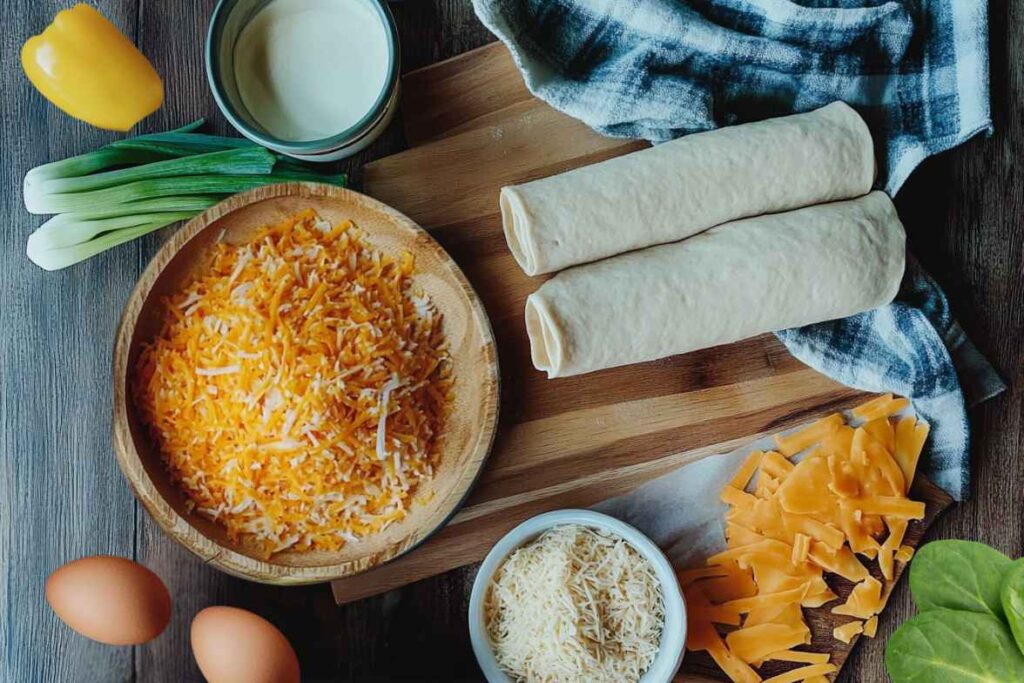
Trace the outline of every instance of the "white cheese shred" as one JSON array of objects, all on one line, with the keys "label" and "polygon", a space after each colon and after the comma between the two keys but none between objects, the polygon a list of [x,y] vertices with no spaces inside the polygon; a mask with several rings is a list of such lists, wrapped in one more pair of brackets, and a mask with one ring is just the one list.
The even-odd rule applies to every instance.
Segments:
[{"label": "white cheese shred", "polygon": [[580,525],[568,525],[551,529],[535,540],[512,553],[494,575],[485,603],[487,631],[498,663],[510,677],[519,682],[548,682],[563,681],[614,682],[638,681],[657,655],[664,622],[664,605],[661,587],[650,563],[625,540],[613,534]]}]

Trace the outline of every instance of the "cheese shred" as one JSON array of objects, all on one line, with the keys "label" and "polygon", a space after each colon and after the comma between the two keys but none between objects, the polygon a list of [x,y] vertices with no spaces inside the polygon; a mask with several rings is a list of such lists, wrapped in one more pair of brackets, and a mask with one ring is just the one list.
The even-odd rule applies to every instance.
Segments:
[{"label": "cheese shred", "polygon": [[332,226],[310,209],[267,228],[246,245],[216,244],[210,265],[183,290],[164,300],[162,325],[157,335],[143,346],[133,374],[133,396],[141,421],[148,426],[173,480],[181,487],[192,510],[225,526],[229,537],[266,555],[285,550],[339,550],[347,541],[379,531],[405,516],[419,484],[431,476],[438,465],[440,439],[451,402],[451,365],[438,311],[412,285],[413,259],[409,252],[393,259],[372,248],[351,221]]},{"label": "cheese shred", "polygon": [[487,631],[499,665],[517,682],[577,680],[618,682],[638,681],[657,656],[664,620],[664,606],[661,586],[650,563],[622,538],[597,529],[571,524],[549,530],[534,541],[513,552],[495,574],[485,602]]}]

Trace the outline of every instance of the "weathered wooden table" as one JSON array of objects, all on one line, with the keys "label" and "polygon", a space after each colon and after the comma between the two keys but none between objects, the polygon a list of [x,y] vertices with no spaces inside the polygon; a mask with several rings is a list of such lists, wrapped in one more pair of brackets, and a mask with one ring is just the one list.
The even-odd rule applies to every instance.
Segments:
[{"label": "weathered wooden table", "polygon": [[[191,655],[188,637],[190,617],[209,604],[238,605],[261,613],[280,626],[296,647],[307,679],[312,681],[479,680],[470,648],[465,617],[472,567],[341,608],[335,606],[328,587],[274,588],[243,582],[214,571],[163,536],[130,494],[111,453],[111,345],[121,307],[138,275],[167,233],[158,233],[56,274],[40,271],[23,256],[27,236],[42,220],[23,211],[20,180],[30,167],[91,149],[115,137],[69,119],[37,96],[17,66],[21,41],[40,30],[69,0],[4,0],[0,63],[0,407],[0,675],[3,681],[201,681]],[[915,254],[946,287],[961,322],[1012,385],[1010,391],[974,412],[974,499],[955,508],[937,525],[934,536],[983,540],[1013,555],[1024,555],[1024,207],[1024,178],[1017,164],[1024,154],[1024,0],[992,1],[992,95],[996,134],[924,163],[896,199]],[[175,599],[174,618],[166,634],[138,648],[105,647],[73,634],[52,615],[43,598],[44,578],[61,563],[98,552],[133,557],[164,576]],[[142,124],[142,132],[169,128],[203,116],[217,133],[229,130],[208,92],[202,65],[203,38],[214,0],[99,0],[100,9],[139,43],[166,81],[166,106]],[[420,0],[391,3],[401,33],[403,68],[411,70],[492,40],[473,14],[468,0]],[[861,642],[843,676],[843,681],[884,681],[883,641],[911,609],[904,584],[885,614],[876,640]],[[398,124],[349,168],[404,147]]]}]

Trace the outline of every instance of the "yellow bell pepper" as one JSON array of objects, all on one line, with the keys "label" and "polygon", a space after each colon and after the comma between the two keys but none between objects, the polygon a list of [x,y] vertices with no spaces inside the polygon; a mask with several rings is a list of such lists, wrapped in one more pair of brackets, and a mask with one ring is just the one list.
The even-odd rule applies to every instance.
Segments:
[{"label": "yellow bell pepper", "polygon": [[163,101],[163,84],[155,69],[130,40],[93,7],[78,3],[72,8],[60,11],[44,32],[25,41],[21,54],[23,69],[34,86],[47,99],[69,115],[100,128],[125,131],[159,108]]}]

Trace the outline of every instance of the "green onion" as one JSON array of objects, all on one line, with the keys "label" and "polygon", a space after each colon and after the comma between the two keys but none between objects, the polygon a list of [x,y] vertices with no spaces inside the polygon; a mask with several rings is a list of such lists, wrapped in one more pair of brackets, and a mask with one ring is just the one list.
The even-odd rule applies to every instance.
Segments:
[{"label": "green onion", "polygon": [[61,214],[46,222],[30,235],[28,243],[28,250],[30,254],[35,251],[71,246],[86,242],[99,235],[114,230],[136,227],[140,225],[158,222],[168,224],[190,218],[195,214],[191,212],[161,212],[163,213],[131,214],[116,217],[93,220],[79,220],[75,214]]},{"label": "green onion", "polygon": [[205,118],[199,118],[199,119],[184,125],[178,128],[163,132],[158,133],[144,134],[127,139],[152,139],[159,138],[166,135],[181,133],[189,133],[194,131],[201,127],[205,122]]},{"label": "green onion", "polygon": [[51,180],[84,176],[103,169],[131,164],[145,164],[163,159],[165,157],[143,149],[109,149],[105,148],[96,151],[36,167],[27,172],[23,184],[23,195],[27,198],[35,195],[39,186]]},{"label": "green onion", "polygon": [[58,217],[66,221],[85,221],[119,217],[125,215],[149,213],[178,212],[189,212],[194,215],[205,210],[221,200],[217,195],[179,195],[181,196],[160,197],[113,204],[80,212],[60,214]]},{"label": "green onion", "polygon": [[[98,150],[66,159],[42,165],[31,169],[25,176],[25,188],[38,181],[86,175],[104,169],[122,165],[148,163],[162,159],[168,156],[142,146],[121,148],[114,142]],[[166,133],[138,136],[122,142],[141,140],[168,135],[188,134],[203,124],[203,118],[190,124]]]},{"label": "green onion", "polygon": [[47,270],[64,268],[114,246],[182,220],[186,220],[232,194],[279,182],[319,182],[345,186],[347,179],[344,174],[326,175],[312,171],[297,161],[275,154],[244,139],[207,135],[193,132],[203,123],[201,119],[179,129],[117,141],[93,152],[36,167],[25,174],[24,202],[29,212],[58,214],[39,227],[28,239],[27,253],[31,260]]},{"label": "green onion", "polygon": [[53,213],[65,210],[53,203],[53,199],[69,193],[83,194],[89,191],[120,186],[136,181],[156,178],[211,175],[236,176],[261,175],[270,173],[275,163],[275,156],[263,148],[224,151],[166,160],[118,170],[78,177],[47,180],[35,186],[32,192],[25,194],[25,202],[28,212],[38,214]]},{"label": "green onion", "polygon": [[[228,195],[275,183],[297,181],[291,174],[268,174],[237,176],[211,175],[166,177],[141,180],[113,187],[90,191],[50,195],[46,199],[46,213],[80,212],[89,210],[93,207],[125,203],[140,199],[187,194],[192,195],[205,194]],[[343,184],[344,176],[340,176],[341,181],[323,180],[332,184]]]},{"label": "green onion", "polygon": [[[118,150],[143,152],[170,158],[235,149],[264,149],[258,145],[246,139],[191,133],[179,133],[173,132],[116,141],[107,146]],[[320,175],[315,171],[309,170],[307,166],[284,155],[275,153],[278,163],[275,167],[276,170],[289,170],[315,178]]]},{"label": "green onion", "polygon": [[175,222],[175,220],[158,220],[134,227],[106,232],[90,240],[75,245],[48,249],[44,248],[38,243],[33,244],[31,239],[27,250],[28,258],[45,270],[58,270],[80,262],[115,246],[132,240]]}]

